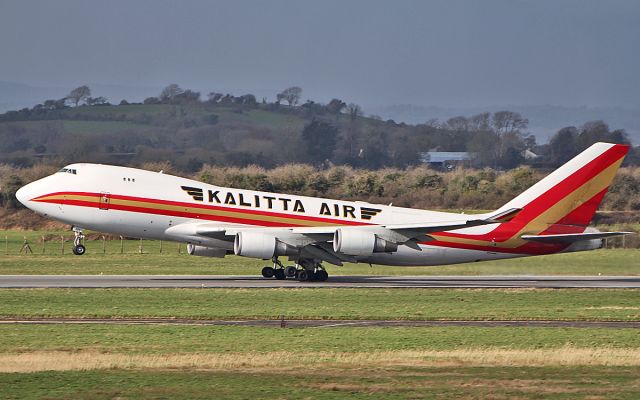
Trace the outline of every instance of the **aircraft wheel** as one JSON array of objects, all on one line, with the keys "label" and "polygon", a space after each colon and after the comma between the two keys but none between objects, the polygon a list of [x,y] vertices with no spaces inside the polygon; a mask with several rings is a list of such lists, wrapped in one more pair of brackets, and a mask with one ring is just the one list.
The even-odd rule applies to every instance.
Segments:
[{"label": "aircraft wheel", "polygon": [[276,269],[275,272],[275,278],[278,280],[283,280],[286,278],[284,269]]},{"label": "aircraft wheel", "polygon": [[73,247],[72,251],[74,255],[81,255],[85,254],[86,250],[85,246],[81,244],[79,244],[74,247]]},{"label": "aircraft wheel", "polygon": [[316,275],[311,271],[305,270],[304,269],[299,271],[297,276],[298,280],[302,282],[307,281],[312,281],[316,279]]},{"label": "aircraft wheel", "polygon": [[263,277],[268,278],[270,278],[274,276],[275,272],[274,268],[270,267],[264,267],[261,272]]},{"label": "aircraft wheel", "polygon": [[326,281],[328,278],[328,273],[324,270],[320,270],[315,273],[317,281]]},{"label": "aircraft wheel", "polygon": [[290,277],[295,277],[297,271],[296,267],[292,266],[289,266],[285,268],[284,271],[285,276]]}]

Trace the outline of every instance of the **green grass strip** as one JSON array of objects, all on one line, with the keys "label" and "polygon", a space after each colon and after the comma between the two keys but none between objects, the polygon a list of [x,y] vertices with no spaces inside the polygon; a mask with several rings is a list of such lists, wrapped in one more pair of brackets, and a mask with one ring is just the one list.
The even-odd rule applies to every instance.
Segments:
[{"label": "green grass strip", "polygon": [[315,289],[8,289],[0,290],[0,316],[49,317],[65,316],[82,317],[173,317],[203,319],[259,319],[284,317],[290,319],[372,319],[427,320],[640,320],[640,290],[628,289],[428,289],[340,289],[319,288]]},{"label": "green grass strip", "polygon": [[485,327],[347,327],[317,328],[277,328],[222,326],[95,325],[0,325],[0,353],[10,353],[32,351],[90,351],[133,354],[271,352],[362,352],[408,350],[452,350],[460,348],[551,349],[568,347],[587,348],[636,348],[640,346],[637,329],[594,328],[590,329],[575,328]]},{"label": "green grass strip", "polygon": [[307,371],[265,371],[261,373],[237,371],[227,372],[214,371],[100,370],[94,371],[48,372],[25,374],[0,374],[0,396],[5,399],[129,399],[214,399],[296,399],[300,398],[319,399],[404,399],[408,398],[433,399],[455,398],[474,399],[541,399],[546,398],[563,399],[592,398],[637,399],[640,395],[637,379],[640,369],[635,367],[474,367],[456,366],[452,367],[407,367],[382,370],[373,368],[344,371],[327,370]]}]

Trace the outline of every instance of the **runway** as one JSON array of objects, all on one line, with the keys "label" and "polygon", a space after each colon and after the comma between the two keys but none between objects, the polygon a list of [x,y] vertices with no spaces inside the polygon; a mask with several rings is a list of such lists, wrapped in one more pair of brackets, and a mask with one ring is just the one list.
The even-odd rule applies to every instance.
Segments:
[{"label": "runway", "polygon": [[640,276],[331,276],[327,282],[301,282],[291,279],[281,281],[253,276],[205,275],[0,275],[0,288],[212,288],[606,288],[610,289],[619,288],[636,289],[640,288]]}]

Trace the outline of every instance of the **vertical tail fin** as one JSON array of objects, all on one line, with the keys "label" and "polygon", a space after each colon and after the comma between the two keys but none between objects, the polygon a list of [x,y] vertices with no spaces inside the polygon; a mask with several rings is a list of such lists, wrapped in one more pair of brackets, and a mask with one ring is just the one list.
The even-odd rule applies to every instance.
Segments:
[{"label": "vertical tail fin", "polygon": [[515,216],[511,222],[520,225],[528,230],[561,233],[570,233],[583,230],[590,222],[630,147],[626,145],[603,143],[596,143],[499,209],[498,212],[516,208],[523,210]]}]

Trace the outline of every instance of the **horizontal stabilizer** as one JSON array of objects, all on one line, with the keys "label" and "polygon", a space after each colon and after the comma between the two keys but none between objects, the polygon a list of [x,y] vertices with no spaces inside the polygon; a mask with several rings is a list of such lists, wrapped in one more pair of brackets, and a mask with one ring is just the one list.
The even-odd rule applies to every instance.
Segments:
[{"label": "horizontal stabilizer", "polygon": [[509,222],[519,214],[523,210],[520,208],[511,208],[501,212],[489,216],[486,220],[496,223],[500,223]]},{"label": "horizontal stabilizer", "polygon": [[635,232],[590,232],[588,233],[562,234],[542,235],[523,235],[521,238],[525,240],[543,243],[572,243],[582,241],[612,237],[630,234]]}]

